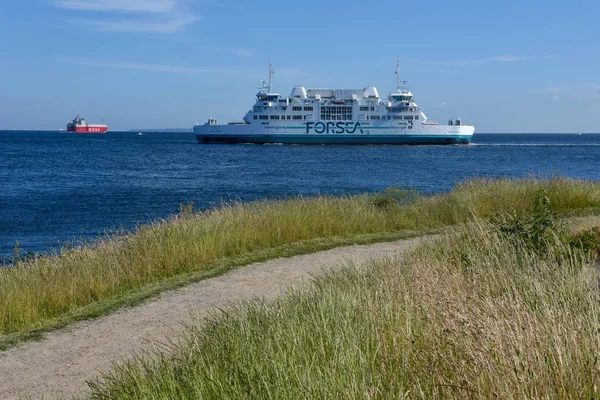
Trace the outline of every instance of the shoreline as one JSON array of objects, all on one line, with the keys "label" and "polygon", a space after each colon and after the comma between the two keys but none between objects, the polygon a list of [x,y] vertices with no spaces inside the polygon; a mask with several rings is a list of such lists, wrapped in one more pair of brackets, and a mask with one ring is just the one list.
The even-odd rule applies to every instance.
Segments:
[{"label": "shoreline", "polygon": [[135,304],[164,290],[197,280],[227,268],[278,257],[309,253],[346,244],[369,243],[434,232],[467,222],[475,211],[480,217],[489,218],[500,212],[526,213],[541,190],[547,192],[557,210],[573,213],[600,209],[600,183],[559,178],[543,179],[526,178],[522,179],[482,179],[467,181],[458,185],[450,192],[429,196],[422,196],[412,191],[392,188],[373,195],[303,198],[231,204],[202,212],[195,212],[189,207],[182,207],[179,213],[168,219],[141,226],[136,232],[98,242],[93,246],[66,250],[55,256],[34,258],[22,261],[10,268],[0,268],[0,348],[8,348],[23,340],[34,339],[45,331],[65,326],[74,321],[97,317],[131,304]]}]

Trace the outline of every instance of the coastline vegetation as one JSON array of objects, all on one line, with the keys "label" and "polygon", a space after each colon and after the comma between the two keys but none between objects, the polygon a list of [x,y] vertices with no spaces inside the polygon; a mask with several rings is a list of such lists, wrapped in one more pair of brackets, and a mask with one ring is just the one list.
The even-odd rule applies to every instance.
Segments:
[{"label": "coastline vegetation", "polygon": [[[369,398],[598,398],[600,388],[599,333],[600,304],[599,237],[597,228],[572,233],[550,209],[551,197],[539,193],[529,214],[506,214],[491,221],[474,216],[463,226],[454,227],[439,240],[426,243],[404,259],[380,259],[360,268],[350,266],[319,278],[308,288],[271,303],[252,302],[189,327],[183,340],[165,345],[164,350],[139,356],[91,383],[92,398],[162,399],[179,398]],[[586,225],[599,226],[597,216],[580,219],[577,230]]]},{"label": "coastline vegetation", "polygon": [[220,273],[231,267],[265,259],[304,253],[349,244],[391,240],[431,232],[466,223],[474,218],[489,220],[502,215],[518,220],[534,210],[537,198],[544,192],[551,212],[570,214],[593,213],[600,208],[600,183],[561,178],[525,178],[521,179],[475,179],[457,185],[452,191],[432,196],[422,196],[410,191],[390,189],[374,195],[369,194],[335,197],[297,198],[285,200],[227,204],[204,212],[193,212],[190,207],[183,207],[180,213],[168,219],[141,226],[134,232],[118,237],[105,239],[81,248],[64,248],[55,255],[26,258],[0,270],[0,350],[25,339],[38,337],[42,331],[62,326],[76,320],[98,316],[120,307],[137,303],[161,291]]}]

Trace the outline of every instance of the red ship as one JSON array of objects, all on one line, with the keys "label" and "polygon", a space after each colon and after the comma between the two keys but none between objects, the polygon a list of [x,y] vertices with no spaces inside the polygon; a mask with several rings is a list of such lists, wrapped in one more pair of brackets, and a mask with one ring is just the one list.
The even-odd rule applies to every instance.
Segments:
[{"label": "red ship", "polygon": [[108,128],[107,125],[101,124],[88,124],[84,119],[77,115],[75,119],[71,120],[67,125],[67,131],[70,132],[85,133],[89,133],[100,134],[106,132]]}]

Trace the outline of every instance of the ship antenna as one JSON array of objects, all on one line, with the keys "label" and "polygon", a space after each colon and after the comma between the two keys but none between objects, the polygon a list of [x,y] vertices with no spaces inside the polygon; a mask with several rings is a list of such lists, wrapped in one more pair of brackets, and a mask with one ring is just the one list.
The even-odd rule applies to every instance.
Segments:
[{"label": "ship antenna", "polygon": [[272,77],[274,73],[272,66],[272,63],[270,59],[269,64],[269,80],[268,89],[268,93],[271,93],[272,79]]},{"label": "ship antenna", "polygon": [[397,75],[397,82],[396,89],[397,93],[400,93],[400,64],[398,60],[397,62],[397,66],[395,74]]},{"label": "ship antenna", "polygon": [[397,93],[401,93],[401,83],[405,85],[409,81],[401,81],[400,78],[400,64],[398,60],[397,65],[396,71],[395,73],[397,76],[397,82],[396,89]]}]

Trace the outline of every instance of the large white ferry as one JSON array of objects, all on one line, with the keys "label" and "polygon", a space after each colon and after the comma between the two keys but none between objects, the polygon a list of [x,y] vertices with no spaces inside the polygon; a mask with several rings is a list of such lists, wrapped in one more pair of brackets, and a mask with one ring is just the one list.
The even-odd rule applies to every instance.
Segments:
[{"label": "large white ferry", "polygon": [[294,87],[289,97],[271,91],[273,69],[270,62],[268,85],[263,82],[263,87],[256,95],[257,101],[241,122],[230,122],[225,125],[218,125],[217,120],[210,118],[206,124],[193,126],[198,142],[205,143],[253,143],[258,144],[277,143],[300,144],[469,144],[474,132],[474,126],[463,125],[460,119],[450,119],[447,125],[430,122],[415,102],[409,89],[402,87],[399,72],[399,62],[396,71],[397,78],[396,91],[384,99],[380,98],[377,89],[371,85],[361,89],[306,89],[301,86]]}]

